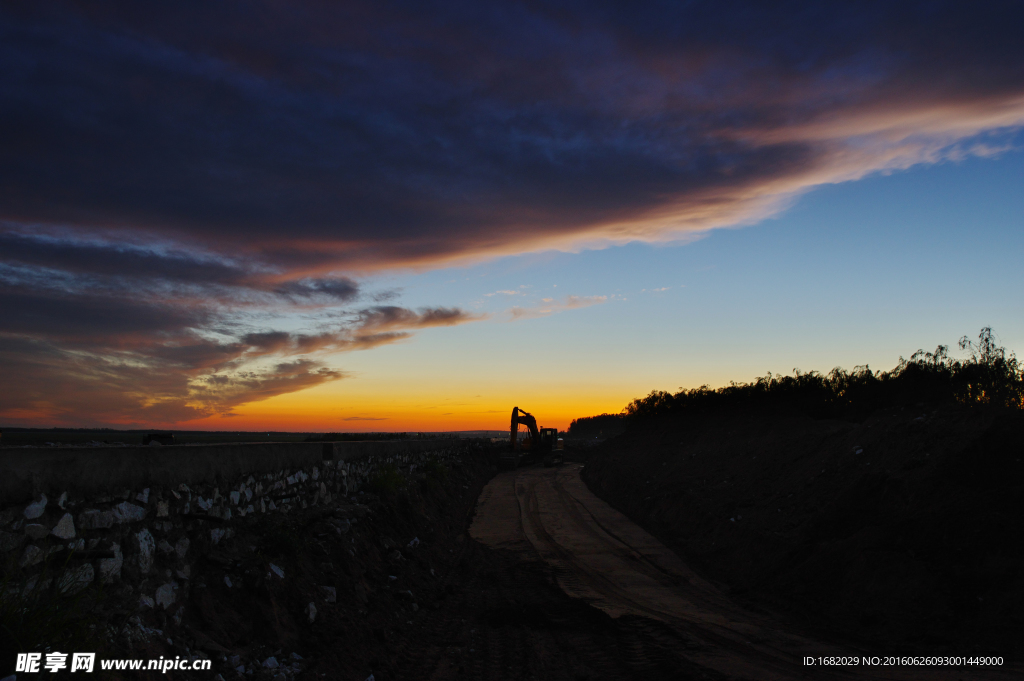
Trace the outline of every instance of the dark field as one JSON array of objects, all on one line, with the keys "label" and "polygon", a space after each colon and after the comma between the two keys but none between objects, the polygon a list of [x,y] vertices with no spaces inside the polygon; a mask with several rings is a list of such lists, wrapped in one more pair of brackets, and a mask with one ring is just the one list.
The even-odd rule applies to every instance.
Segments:
[{"label": "dark field", "polygon": [[696,570],[748,606],[773,612],[819,637],[858,642],[871,650],[929,654],[994,654],[1020,660],[1024,627],[1024,550],[1019,540],[1024,530],[1024,415],[1021,411],[922,405],[915,408],[884,410],[857,421],[755,413],[699,415],[653,421],[594,449],[583,476],[592,490],[664,541]]},{"label": "dark field", "polygon": [[460,433],[326,433],[265,431],[255,432],[233,431],[191,431],[87,429],[39,429],[3,428],[0,446],[10,447],[31,446],[95,446],[103,444],[141,445],[144,437],[150,433],[172,433],[176,445],[269,442],[351,441],[408,439],[427,439],[456,436],[469,437],[488,437],[499,431],[468,431]]},{"label": "dark field", "polygon": [[134,430],[90,429],[26,429],[4,428],[1,443],[4,446],[47,446],[47,444],[70,446],[85,446],[94,442],[110,444],[141,445],[143,437],[148,433],[161,432],[170,432],[174,434],[175,444],[229,443],[236,442],[301,442],[310,437],[311,433],[277,432],[229,432]]}]

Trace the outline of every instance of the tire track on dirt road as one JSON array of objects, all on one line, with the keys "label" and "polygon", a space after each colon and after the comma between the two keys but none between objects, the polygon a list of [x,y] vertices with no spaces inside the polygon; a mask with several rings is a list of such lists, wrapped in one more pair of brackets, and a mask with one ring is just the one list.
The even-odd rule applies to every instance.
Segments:
[{"label": "tire track on dirt road", "polygon": [[[689,674],[762,681],[770,679],[1011,679],[1013,673],[992,669],[970,669],[946,667],[897,668],[861,667],[804,667],[802,657],[880,655],[887,651],[862,651],[850,646],[821,642],[791,631],[768,616],[745,610],[691,570],[680,557],[590,492],[579,477],[580,464],[569,464],[555,469],[535,467],[502,473],[491,480],[480,497],[469,535],[488,546],[510,550],[524,562],[543,560],[557,584],[567,595],[601,610],[618,622],[620,634],[611,645],[592,650],[601,668],[625,667],[628,675],[689,670]],[[574,640],[569,647],[586,652],[588,643]]]}]

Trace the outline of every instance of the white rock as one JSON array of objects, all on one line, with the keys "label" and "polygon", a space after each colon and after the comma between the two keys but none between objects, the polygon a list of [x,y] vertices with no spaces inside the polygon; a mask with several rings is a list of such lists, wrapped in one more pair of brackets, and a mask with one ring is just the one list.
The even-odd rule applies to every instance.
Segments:
[{"label": "white rock", "polygon": [[150,491],[150,488],[145,488],[143,491],[136,495],[136,499],[144,504],[148,503]]},{"label": "white rock", "polygon": [[297,481],[295,476],[288,476],[286,479],[288,484],[290,485],[294,485]]},{"label": "white rock", "polygon": [[173,582],[169,582],[158,587],[155,593],[155,600],[156,604],[162,606],[165,610],[176,601],[176,592],[178,585]]},{"label": "white rock", "polygon": [[157,545],[157,549],[162,553],[170,553],[174,552],[174,548],[165,539],[161,539]]},{"label": "white rock", "polygon": [[151,608],[155,607],[154,599],[146,595],[140,595],[140,606]]},{"label": "white rock", "polygon": [[84,563],[76,568],[65,572],[58,582],[58,588],[63,593],[71,595],[77,593],[88,586],[95,579],[95,572],[91,563]]},{"label": "white rock", "polygon": [[62,492],[58,499],[57,503],[60,508],[64,510],[67,499],[67,491]]},{"label": "white rock", "polygon": [[240,498],[240,492],[236,491],[232,491],[229,495],[232,505],[238,505]]},{"label": "white rock", "polygon": [[250,503],[245,510],[246,514],[250,514],[255,512],[254,506]]},{"label": "white rock", "polygon": [[246,501],[251,501],[253,494],[252,489],[247,487],[244,491],[245,497],[246,497]]},{"label": "white rock", "polygon": [[199,496],[197,502],[198,507],[205,511],[209,511],[213,504],[213,499],[205,499],[201,496]]},{"label": "white rock", "polygon": [[123,556],[119,544],[113,542],[111,549],[115,554],[113,558],[107,558],[99,560],[99,568],[102,583],[107,584],[111,583],[119,579],[123,563]]},{"label": "white rock", "polygon": [[53,535],[61,539],[67,540],[75,537],[76,534],[72,515],[69,513],[65,513],[55,527],[50,531]]},{"label": "white rock", "polygon": [[144,574],[148,573],[152,566],[153,562],[153,554],[156,546],[154,538],[148,529],[144,529],[135,535],[139,550],[138,563],[141,572]]},{"label": "white rock", "polygon": [[175,546],[175,551],[179,559],[183,559],[187,553],[190,545],[190,541],[187,537],[183,537],[179,539]]},{"label": "white rock", "polygon": [[157,500],[157,509],[156,513],[157,517],[169,517],[169,501],[165,500]]},{"label": "white rock", "polygon": [[40,517],[43,513],[47,504],[47,498],[45,494],[41,494],[40,499],[28,505],[24,510],[24,517],[27,519],[34,519]]},{"label": "white rock", "polygon": [[24,568],[37,564],[42,561],[44,554],[40,548],[34,545],[29,545],[26,548],[19,562],[19,565]]},{"label": "white rock", "polygon": [[190,565],[185,565],[181,568],[176,570],[175,573],[178,578],[188,580],[186,579],[190,579]]},{"label": "white rock", "polygon": [[215,528],[211,530],[211,540],[215,545],[220,543],[218,542],[225,537],[226,532],[224,528]]},{"label": "white rock", "polygon": [[324,598],[327,603],[336,603],[337,599],[336,588],[332,586],[321,586],[320,588]]},{"label": "white rock", "polygon": [[225,574],[224,578],[224,582],[225,584],[229,589],[233,587],[233,583],[229,576]]},{"label": "white rock", "polygon": [[315,465],[312,470],[312,479],[316,482],[319,478],[319,470]]},{"label": "white rock", "polygon": [[262,664],[263,667],[268,668],[274,669],[280,667],[276,657],[271,656],[266,659]]},{"label": "white rock", "polygon": [[284,580],[284,573],[283,569],[276,565],[272,563],[269,565],[269,569],[276,575],[280,578]]},{"label": "white rock", "polygon": [[146,515],[146,509],[140,506],[125,501],[113,507],[112,512],[114,517],[114,521],[119,524],[135,522],[143,520]]},{"label": "white rock", "polygon": [[309,619],[310,623],[313,623],[315,620],[317,612],[315,604],[312,602],[310,602],[307,607],[307,612]]},{"label": "white rock", "polygon": [[77,551],[84,550],[85,546],[85,539],[80,538],[67,544],[68,549]]}]

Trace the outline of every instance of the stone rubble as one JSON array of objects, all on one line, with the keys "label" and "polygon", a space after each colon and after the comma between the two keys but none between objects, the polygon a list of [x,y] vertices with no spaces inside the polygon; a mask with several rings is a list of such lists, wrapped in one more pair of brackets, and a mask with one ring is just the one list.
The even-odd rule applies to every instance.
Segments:
[{"label": "stone rubble", "polygon": [[156,604],[162,606],[165,610],[176,601],[176,592],[178,589],[178,584],[171,582],[162,585],[156,590],[154,599]]},{"label": "stone rubble", "polygon": [[153,565],[153,555],[155,547],[155,541],[149,530],[144,528],[134,536],[138,552],[138,563],[139,571],[144,575],[148,573]]},{"label": "stone rubble", "polygon": [[51,531],[44,525],[37,523],[31,523],[24,525],[23,530],[26,536],[27,536],[31,539],[41,539],[47,536]]},{"label": "stone rubble", "polygon": [[67,540],[75,537],[76,536],[73,517],[70,513],[65,513],[51,531],[53,535],[61,539]]},{"label": "stone rubble", "polygon": [[[169,484],[151,480],[130,490],[124,483],[101,494],[82,498],[72,490],[50,489],[43,483],[33,502],[0,508],[0,558],[9,557],[17,566],[10,589],[55,589],[69,595],[107,585],[103,592],[124,597],[130,617],[111,634],[130,647],[146,641],[167,640],[184,656],[191,654],[181,641],[199,640],[184,633],[190,620],[183,616],[195,606],[191,594],[216,580],[236,589],[252,577],[243,568],[234,570],[229,557],[218,574],[209,574],[217,551],[236,552],[236,527],[248,527],[264,518],[288,516],[303,509],[322,515],[325,529],[338,537],[352,533],[355,523],[369,512],[366,506],[355,503],[353,498],[385,466],[397,468],[403,475],[412,474],[418,463],[431,459],[450,462],[461,457],[466,450],[441,440],[436,448],[391,455],[370,455],[351,460],[327,459],[306,468],[247,470],[236,480],[217,478],[215,484],[190,479]],[[338,603],[338,590],[334,585],[312,586],[303,614],[310,624],[322,625],[326,609]],[[267,658],[262,665],[289,680],[301,671],[301,656],[293,652],[289,664],[279,664],[277,655]],[[285,581],[285,568],[266,561],[256,575]],[[355,601],[366,604],[367,594],[362,584],[355,584]],[[231,668],[246,671],[244,661],[233,655]],[[397,546],[390,547],[397,561],[405,560]],[[58,566],[60,570],[44,580],[45,570]],[[414,537],[406,546],[414,549],[420,541]],[[284,584],[302,581],[294,576]]]},{"label": "stone rubble", "polygon": [[66,571],[58,581],[57,588],[63,593],[69,595],[73,595],[78,593],[92,583],[95,577],[95,571],[92,563],[85,563],[73,569]]},{"label": "stone rubble", "polygon": [[29,520],[38,518],[43,515],[47,504],[47,498],[45,494],[41,494],[39,500],[28,505],[24,510],[24,517]]}]

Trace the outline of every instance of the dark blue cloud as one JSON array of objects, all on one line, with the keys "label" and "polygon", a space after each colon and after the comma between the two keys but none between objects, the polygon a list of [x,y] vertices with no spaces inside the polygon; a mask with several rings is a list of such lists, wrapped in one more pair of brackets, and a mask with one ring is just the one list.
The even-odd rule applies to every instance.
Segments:
[{"label": "dark blue cloud", "polygon": [[[0,199],[6,219],[101,228],[119,227],[190,239],[221,249],[240,248],[294,268],[316,258],[309,242],[329,244],[320,265],[438,258],[508,243],[587,234],[597,226],[814,170],[829,158],[829,147],[799,133],[800,126],[866,110],[884,115],[908,106],[1007,99],[1024,90],[1020,5],[935,3],[486,3],[232,3],[136,4],[131,3],[23,5],[0,15],[0,134]],[[782,127],[795,132],[769,144],[754,138]]]}]

